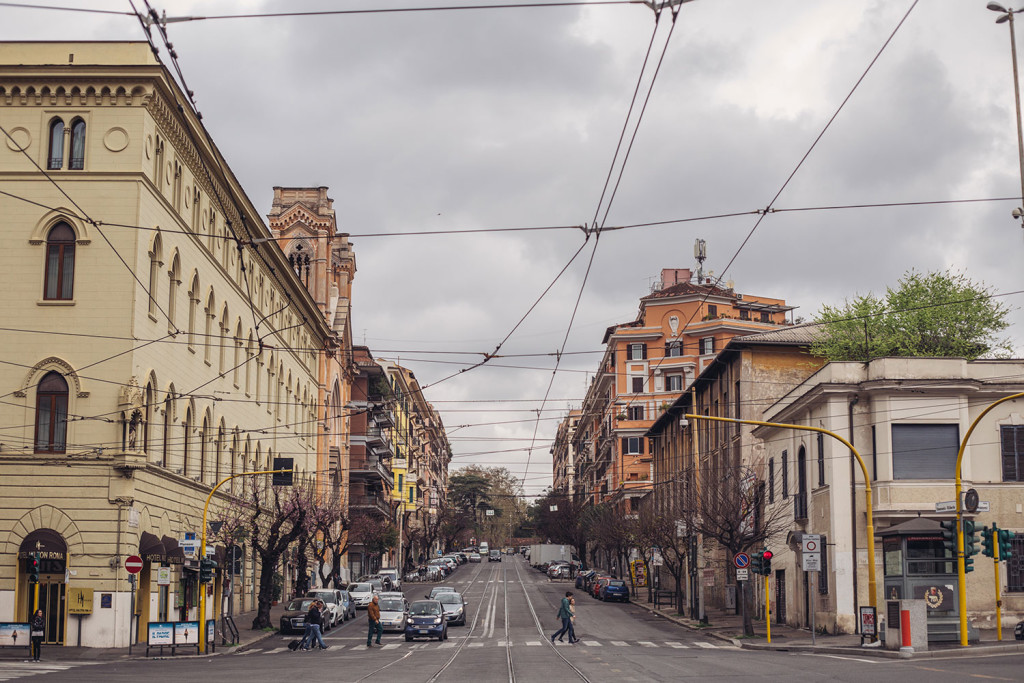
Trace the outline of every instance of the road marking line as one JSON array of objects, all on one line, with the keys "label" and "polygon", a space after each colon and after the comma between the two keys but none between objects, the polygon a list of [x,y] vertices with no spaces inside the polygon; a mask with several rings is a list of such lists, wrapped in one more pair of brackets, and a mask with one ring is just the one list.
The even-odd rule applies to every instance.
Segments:
[{"label": "road marking line", "polygon": [[542,646],[543,644],[542,642],[534,641],[529,641],[525,642],[526,647],[527,646]]},{"label": "road marking line", "polygon": [[286,651],[287,651],[291,648],[285,647],[280,647],[267,651],[266,650],[266,654],[271,654],[278,653]]},{"label": "road marking line", "polygon": [[498,646],[510,646],[513,644],[509,641],[503,640],[499,640],[497,643]]},{"label": "road marking line", "polygon": [[479,642],[468,643],[468,647],[473,648],[480,648],[485,646],[485,643]]},{"label": "road marking line", "polygon": [[596,641],[586,640],[582,642],[585,646],[596,647],[600,647],[601,643]]},{"label": "road marking line", "polygon": [[653,642],[647,641],[638,641],[638,644],[643,647],[653,648],[654,647],[658,647]]},{"label": "road marking line", "polygon": [[451,649],[455,647],[455,643],[449,643],[445,642],[447,643],[441,643],[438,647],[438,649]]},{"label": "road marking line", "polygon": [[394,643],[391,643],[383,645],[381,649],[385,650],[398,648],[400,644]]},{"label": "road marking line", "polygon": [[670,641],[665,643],[667,646],[678,649],[688,649],[688,646],[684,645],[679,642]]},{"label": "road marking line", "polygon": [[[256,649],[252,649],[234,653],[235,654],[240,656],[243,655],[247,655],[252,654],[259,653],[263,651],[260,647]],[[288,648],[283,648],[286,649]]]},{"label": "road marking line", "polygon": [[713,644],[707,642],[695,641],[694,644],[700,648],[709,649],[716,649],[717,646]]},{"label": "road marking line", "polygon": [[628,643],[624,641],[610,641],[613,646],[623,647],[624,646],[628,646]]}]

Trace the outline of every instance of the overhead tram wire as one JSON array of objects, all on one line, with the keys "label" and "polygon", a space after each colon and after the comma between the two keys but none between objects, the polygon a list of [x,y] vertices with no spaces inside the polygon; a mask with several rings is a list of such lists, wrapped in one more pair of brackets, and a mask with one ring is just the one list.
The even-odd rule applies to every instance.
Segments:
[{"label": "overhead tram wire", "polygon": [[[537,412],[538,419],[534,427],[533,438],[535,442],[538,433],[540,412],[546,403],[559,369],[562,353],[566,347],[592,267],[601,232],[606,222],[619,185],[624,174],[631,150],[655,85],[682,7],[682,3],[670,8],[672,24],[666,37],[658,63],[652,76],[644,99],[644,103],[634,125],[629,144],[618,171],[618,176],[612,194],[605,205],[605,211],[599,226],[597,222],[605,196],[640,89],[645,74],[657,31],[661,13],[665,6],[655,9],[655,24],[640,71],[623,126],[595,212],[593,226],[596,237],[584,277],[558,354],[549,381],[541,407]],[[523,475],[525,481],[532,458],[533,447],[528,453]]]},{"label": "overhead tram wire", "polygon": [[[764,209],[759,210],[759,216],[750,230],[716,279],[714,285],[718,285],[760,226],[767,215],[774,212],[774,204],[789,185],[856,91],[916,6],[919,0],[913,0],[911,5],[884,42],[822,129]],[[684,331],[700,310],[711,294],[710,288],[686,321],[679,328]],[[657,369],[665,359],[661,357],[651,370]],[[633,402],[632,398],[627,401],[626,408]]]}]

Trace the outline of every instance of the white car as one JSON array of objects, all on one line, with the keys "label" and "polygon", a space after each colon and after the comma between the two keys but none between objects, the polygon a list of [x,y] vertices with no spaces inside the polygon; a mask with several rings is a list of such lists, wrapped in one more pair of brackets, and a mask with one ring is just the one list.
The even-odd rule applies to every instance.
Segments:
[{"label": "white car", "polygon": [[398,569],[394,568],[383,568],[378,571],[378,575],[382,577],[387,576],[391,582],[391,591],[401,591],[401,578]]},{"label": "white car", "polygon": [[343,607],[341,597],[339,591],[335,589],[313,589],[307,592],[306,597],[316,598],[324,602],[326,609],[323,620],[324,631],[328,630],[332,627],[344,621]]},{"label": "white car", "polygon": [[372,600],[373,595],[377,593],[372,583],[350,583],[347,589],[357,609],[366,609]]}]

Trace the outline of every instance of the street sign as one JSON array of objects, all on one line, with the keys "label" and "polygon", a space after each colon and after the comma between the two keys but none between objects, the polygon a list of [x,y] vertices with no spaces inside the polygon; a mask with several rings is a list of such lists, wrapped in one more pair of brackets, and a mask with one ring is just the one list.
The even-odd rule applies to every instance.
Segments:
[{"label": "street sign", "polygon": [[160,567],[157,569],[158,575],[158,579],[157,583],[161,586],[167,586],[171,585],[171,567]]},{"label": "street sign", "polygon": [[494,516],[495,513],[493,509],[490,509],[486,510],[486,516]]},{"label": "street sign", "polygon": [[126,571],[131,574],[139,573],[143,567],[143,561],[139,556],[133,555],[126,558],[124,564]]},{"label": "street sign", "polygon": [[819,553],[821,540],[820,535],[814,534],[805,534],[802,538],[802,552],[806,554],[811,553]]},{"label": "street sign", "polygon": [[736,568],[736,577],[737,581],[745,581],[749,580],[749,569],[745,568]]},{"label": "street sign", "polygon": [[965,509],[971,513],[977,512],[979,505],[979,496],[977,490],[971,487],[966,493],[964,497]]},{"label": "street sign", "polygon": [[820,553],[804,553],[802,556],[802,567],[804,571],[811,572],[821,572],[821,557]]},{"label": "street sign", "polygon": [[736,554],[733,561],[736,568],[739,569],[744,569],[748,567],[750,562],[749,554],[740,552]]},{"label": "street sign", "polygon": [[[935,503],[935,512],[942,513],[946,513],[955,512],[956,508],[956,501],[944,501]],[[990,501],[978,501],[975,512],[990,512]],[[965,510],[969,512],[971,510]]]}]

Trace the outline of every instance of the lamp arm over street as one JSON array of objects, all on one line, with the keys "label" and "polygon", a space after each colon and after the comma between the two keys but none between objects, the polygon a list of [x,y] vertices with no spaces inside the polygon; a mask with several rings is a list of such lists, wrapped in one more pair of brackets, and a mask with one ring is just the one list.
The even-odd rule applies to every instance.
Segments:
[{"label": "lamp arm over street", "polygon": [[[238,477],[271,474],[293,473],[293,469],[277,469],[275,470],[265,470],[241,473],[229,476],[223,479],[213,487],[207,497],[204,505],[201,530],[201,539],[199,553],[200,563],[205,559],[205,555],[207,539],[207,518],[208,508],[213,496],[222,485]],[[205,592],[204,587],[200,584],[198,605],[199,617],[199,652],[204,653],[206,645]]]},{"label": "lamp arm over street", "polygon": [[866,531],[870,572],[868,577],[869,599],[869,604],[877,608],[876,600],[877,594],[873,517],[871,479],[865,462],[853,444],[837,433],[818,427],[780,423],[692,414],[684,414],[682,417],[688,420],[704,420],[761,426],[817,432],[830,436],[839,441],[849,449],[856,459],[864,476],[866,506]]}]

